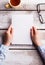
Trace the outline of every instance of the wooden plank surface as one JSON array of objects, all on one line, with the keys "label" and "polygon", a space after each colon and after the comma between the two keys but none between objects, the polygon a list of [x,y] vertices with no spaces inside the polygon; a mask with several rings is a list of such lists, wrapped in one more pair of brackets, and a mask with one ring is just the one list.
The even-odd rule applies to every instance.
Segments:
[{"label": "wooden plank surface", "polygon": [[41,64],[42,65],[44,64],[41,62],[40,56],[39,58],[37,51],[36,53],[36,50],[12,50],[14,51],[10,50],[8,55],[3,65],[11,65],[9,64],[14,65],[36,65],[34,64],[39,65]]},{"label": "wooden plank surface", "polygon": [[[26,0],[21,0],[21,7],[18,7],[17,11],[18,9],[21,10],[37,10],[36,7],[37,4],[40,3],[45,3],[45,0],[28,0],[24,1]],[[5,1],[1,0],[0,0],[0,8],[1,12],[3,10],[15,10],[17,9],[9,8],[11,9],[6,9],[5,6],[8,2],[9,4],[9,0],[3,0]]]},{"label": "wooden plank surface", "polygon": [[[33,25],[38,29],[39,29],[41,40],[43,40],[44,43],[45,37],[45,24],[41,24],[39,20],[37,12],[27,11],[3,11],[5,12],[1,11],[0,12],[0,17],[1,15],[0,20],[0,31],[1,29],[0,34],[1,36],[6,30],[9,26],[11,21],[12,21],[11,15],[12,16],[14,14],[32,14],[33,16]],[[44,14],[45,14],[45,12],[41,12]],[[44,19],[45,21],[45,16]],[[2,19],[3,17],[3,21]],[[34,15],[35,15],[35,16],[34,17]],[[10,19],[11,19],[11,20],[10,21]],[[3,23],[3,24],[2,25],[2,23]],[[41,29],[42,29],[42,30],[41,31]],[[43,29],[44,29],[44,30],[43,31]]]},{"label": "wooden plank surface", "polygon": [[[32,45],[22,45],[22,46],[21,45],[14,45],[14,46],[11,46],[9,47],[9,55],[7,55],[7,59],[5,61],[3,65],[43,65],[41,60],[36,50],[35,49]],[[40,28],[40,29],[45,29],[45,24],[42,24],[39,21],[38,15],[36,11],[37,11],[37,9],[36,6],[38,3],[45,3],[45,0],[39,0],[38,2],[37,0],[27,0],[28,2],[27,4],[25,4],[24,2],[22,3],[23,4],[22,7],[19,10],[22,9],[22,10],[30,10],[30,11],[19,11],[19,12],[18,11],[14,11],[14,9],[12,8],[11,9],[7,9],[5,8],[5,4],[7,4],[8,3],[8,0],[5,0],[3,1],[3,0],[0,0],[0,18],[1,16],[4,16],[5,18],[11,18],[11,16],[12,14],[19,14],[22,13],[23,14],[24,13],[24,14],[30,14],[30,13],[33,13],[33,15],[36,15],[34,16],[34,26],[36,26],[37,28]],[[2,34],[5,32],[9,25],[9,19],[8,20],[5,20],[3,19],[3,20],[0,20],[0,39],[1,39]],[[42,38],[45,40],[44,35],[45,35],[45,30],[43,30],[41,32],[42,33]],[[43,12],[41,12],[45,14],[45,11]],[[34,12],[31,11],[32,9]],[[10,11],[7,11],[7,10],[10,10]],[[13,10],[12,12],[11,10]],[[26,5],[24,6],[24,5]],[[8,16],[10,16],[8,17]],[[2,23],[4,23],[2,24]],[[26,49],[28,49],[26,50]],[[24,0],[23,1],[24,1]],[[29,2],[30,1],[30,2]],[[29,4],[28,4],[29,3]],[[30,3],[31,3],[31,4]],[[45,18],[45,17],[44,17]],[[0,40],[1,41],[1,40]],[[18,58],[17,58],[18,57]],[[26,60],[27,59],[27,60]]]}]

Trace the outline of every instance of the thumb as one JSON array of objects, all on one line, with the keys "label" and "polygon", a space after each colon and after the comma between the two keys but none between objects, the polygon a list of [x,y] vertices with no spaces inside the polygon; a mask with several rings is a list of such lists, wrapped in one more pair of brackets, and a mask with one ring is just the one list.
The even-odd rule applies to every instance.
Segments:
[{"label": "thumb", "polygon": [[12,26],[13,25],[10,25],[7,31],[9,33],[10,33]]},{"label": "thumb", "polygon": [[34,36],[37,32],[37,29],[34,27],[32,27],[33,31]]}]

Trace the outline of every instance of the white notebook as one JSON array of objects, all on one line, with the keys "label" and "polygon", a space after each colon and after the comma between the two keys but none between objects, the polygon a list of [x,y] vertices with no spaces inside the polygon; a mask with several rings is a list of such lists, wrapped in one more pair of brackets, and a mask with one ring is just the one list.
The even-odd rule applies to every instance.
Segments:
[{"label": "white notebook", "polygon": [[12,23],[14,30],[14,35],[13,39],[12,44],[32,44],[31,38],[30,35],[30,29],[32,28],[33,24],[33,15],[31,14],[18,14],[16,15],[12,15]]}]

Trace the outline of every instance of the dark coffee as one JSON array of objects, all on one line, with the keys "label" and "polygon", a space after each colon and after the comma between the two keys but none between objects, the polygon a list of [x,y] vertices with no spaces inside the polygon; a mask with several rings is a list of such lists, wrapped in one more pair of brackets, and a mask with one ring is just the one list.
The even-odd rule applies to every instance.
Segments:
[{"label": "dark coffee", "polygon": [[10,0],[11,5],[16,6],[20,4],[20,0]]}]

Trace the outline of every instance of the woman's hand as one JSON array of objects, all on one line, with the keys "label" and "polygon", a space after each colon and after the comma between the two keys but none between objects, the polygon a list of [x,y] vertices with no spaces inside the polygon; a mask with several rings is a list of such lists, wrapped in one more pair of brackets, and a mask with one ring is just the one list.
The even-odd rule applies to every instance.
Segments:
[{"label": "woman's hand", "polygon": [[34,44],[38,45],[36,46],[41,46],[42,45],[41,42],[39,34],[39,31],[34,27],[33,26],[30,33],[31,33],[32,42],[33,40]]},{"label": "woman's hand", "polygon": [[3,42],[3,44],[9,46],[12,40],[13,36],[13,29],[11,24],[9,28],[5,33],[4,33],[2,38]]}]

